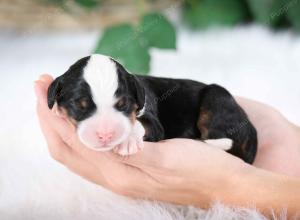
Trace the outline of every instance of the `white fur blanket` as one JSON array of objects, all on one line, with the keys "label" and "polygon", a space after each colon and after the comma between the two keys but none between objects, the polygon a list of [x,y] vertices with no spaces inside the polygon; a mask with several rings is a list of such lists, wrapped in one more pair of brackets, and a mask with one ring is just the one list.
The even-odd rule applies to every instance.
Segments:
[{"label": "white fur blanket", "polygon": [[[143,220],[151,219],[162,220],[198,219],[215,220],[223,219],[238,220],[244,219],[255,220],[260,220],[265,218],[254,210],[247,209],[231,208],[217,204],[208,211],[198,209],[190,207],[177,207],[166,204],[130,200],[116,195],[73,174],[64,167],[51,159],[40,131],[35,114],[35,98],[33,94],[33,80],[37,78],[39,74],[48,71],[56,75],[63,73],[69,65],[80,57],[89,54],[96,41],[98,33],[47,33],[23,34],[10,31],[0,31],[0,37],[1,71],[0,75],[1,89],[0,96],[1,104],[0,113],[1,117],[0,134],[0,220],[47,220],[120,219]],[[300,39],[288,32],[274,34],[262,27],[241,27],[233,30],[220,30],[192,33],[185,30],[179,30],[178,51],[152,50],[152,74],[157,75],[192,78],[206,82],[213,82],[222,84],[235,94],[252,98],[271,104],[284,113],[291,121],[300,124],[300,89],[299,85],[300,77]]]}]

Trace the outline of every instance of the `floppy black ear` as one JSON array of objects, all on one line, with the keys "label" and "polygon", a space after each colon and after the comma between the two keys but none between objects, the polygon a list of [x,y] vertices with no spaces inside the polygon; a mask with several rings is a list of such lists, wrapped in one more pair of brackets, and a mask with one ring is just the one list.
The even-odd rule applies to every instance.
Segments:
[{"label": "floppy black ear", "polygon": [[138,105],[138,111],[142,109],[144,107],[145,101],[145,90],[138,78],[132,74],[131,74],[119,63],[115,60],[111,58],[111,59],[116,65],[119,79],[119,83],[125,83],[127,86],[131,94],[133,94],[136,101]]},{"label": "floppy black ear", "polygon": [[60,93],[62,88],[61,83],[61,77],[59,77],[55,79],[50,85],[48,89],[48,106],[51,110],[53,108],[54,104],[59,96]]},{"label": "floppy black ear", "polygon": [[135,96],[136,102],[137,100],[138,107],[138,111],[142,109],[144,107],[145,101],[145,90],[141,83],[137,77],[131,74],[130,75],[131,81],[130,86],[132,91]]}]

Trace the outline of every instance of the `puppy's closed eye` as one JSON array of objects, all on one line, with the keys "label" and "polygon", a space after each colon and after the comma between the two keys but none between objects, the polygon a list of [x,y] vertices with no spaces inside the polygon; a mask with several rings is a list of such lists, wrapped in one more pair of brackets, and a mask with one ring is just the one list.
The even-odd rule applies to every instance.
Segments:
[{"label": "puppy's closed eye", "polygon": [[136,105],[137,106],[134,101],[131,97],[123,96],[120,98],[119,99],[115,105],[115,108],[119,111],[124,112],[126,114],[130,114],[135,111],[137,110],[137,109]]},{"label": "puppy's closed eye", "polygon": [[84,97],[82,98],[81,98],[74,100],[74,104],[77,108],[81,110],[85,110],[90,106],[90,102],[88,98]]},{"label": "puppy's closed eye", "polygon": [[116,108],[120,111],[126,111],[128,102],[127,98],[124,96],[120,98],[115,105]]}]

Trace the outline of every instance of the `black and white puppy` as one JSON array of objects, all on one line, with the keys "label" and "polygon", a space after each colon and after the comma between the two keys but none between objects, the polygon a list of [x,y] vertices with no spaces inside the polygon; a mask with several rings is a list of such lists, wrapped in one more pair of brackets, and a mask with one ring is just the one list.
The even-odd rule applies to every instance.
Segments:
[{"label": "black and white puppy", "polygon": [[101,151],[113,149],[121,155],[128,155],[133,154],[143,147],[143,141],[156,141],[173,138],[188,138],[202,140],[213,146],[219,147],[241,158],[248,163],[252,163],[256,155],[257,143],[256,131],[247,116],[228,91],[217,85],[206,85],[202,83],[190,80],[180,79],[160,78],[148,76],[131,75],[121,64],[109,57],[95,54],[79,60],[69,68],[67,72],[55,79],[48,89],[48,105],[51,110],[55,104],[59,112],[65,112],[70,119],[76,124],[78,135],[83,144],[95,150]]}]

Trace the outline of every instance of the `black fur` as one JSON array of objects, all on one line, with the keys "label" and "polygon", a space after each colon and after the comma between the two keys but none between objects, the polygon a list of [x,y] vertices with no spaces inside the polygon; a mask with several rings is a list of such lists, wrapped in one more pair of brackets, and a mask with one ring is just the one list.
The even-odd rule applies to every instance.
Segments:
[{"label": "black fur", "polygon": [[116,97],[125,99],[125,103],[124,108],[128,111],[126,111],[116,108],[121,111],[128,115],[134,110],[134,104],[138,105],[136,107],[136,111],[139,112],[143,107],[145,103],[145,91],[141,84],[136,76],[128,73],[124,68],[124,67],[114,60],[110,59],[116,64],[118,77],[118,81],[119,86],[116,92]]},{"label": "black fur", "polygon": [[220,86],[212,84],[205,87],[200,92],[200,119],[202,114],[206,112],[210,112],[210,117],[205,125],[208,130],[208,135],[205,139],[228,138],[234,140],[233,147],[228,151],[231,153],[243,159],[247,162],[252,163],[255,157],[257,149],[257,137],[256,130],[251,123],[248,118],[246,114],[243,110],[237,103],[229,92],[225,89]]},{"label": "black fur", "polygon": [[[130,74],[117,62],[113,60],[116,65],[119,83],[118,88],[115,94],[119,100],[114,107],[128,116],[134,112],[139,113],[145,105],[145,112],[137,119],[142,123],[146,131],[144,138],[145,141],[158,141],[164,139],[176,138],[207,139],[229,138],[233,140],[235,145],[228,152],[241,158],[248,163],[252,163],[255,157],[257,148],[257,138],[256,131],[243,110],[236,102],[230,93],[225,89],[217,85],[207,85],[196,81],[181,79],[160,78],[156,77],[134,75]],[[97,107],[93,101],[89,86],[83,79],[83,69],[86,65],[89,57],[85,57],[78,61],[63,75],[57,78],[50,86],[48,92],[48,102],[49,108],[52,108],[56,100],[58,105],[66,109],[70,117],[80,122],[93,114]],[[83,109],[78,106],[77,102],[83,99],[88,103],[87,107]]]},{"label": "black fur", "polygon": [[[64,108],[67,112],[69,116],[77,121],[81,121],[91,116],[96,109],[96,106],[92,99],[92,96],[89,85],[87,84],[83,78],[83,67],[85,67],[90,57],[86,57],[79,60],[68,69],[66,73],[55,79],[49,87],[48,90],[48,106],[51,110],[55,102],[57,102],[58,106]],[[87,107],[85,108],[80,107],[79,102],[83,100],[87,102]]]}]

